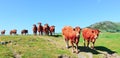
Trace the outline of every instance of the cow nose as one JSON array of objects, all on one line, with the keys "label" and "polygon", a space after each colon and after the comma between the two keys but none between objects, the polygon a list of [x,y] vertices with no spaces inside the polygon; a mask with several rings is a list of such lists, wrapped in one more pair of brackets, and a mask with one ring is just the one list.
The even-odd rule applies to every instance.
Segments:
[{"label": "cow nose", "polygon": [[95,38],[96,40],[97,36],[96,34],[94,38]]},{"label": "cow nose", "polygon": [[77,38],[80,34],[78,33],[76,34]]}]

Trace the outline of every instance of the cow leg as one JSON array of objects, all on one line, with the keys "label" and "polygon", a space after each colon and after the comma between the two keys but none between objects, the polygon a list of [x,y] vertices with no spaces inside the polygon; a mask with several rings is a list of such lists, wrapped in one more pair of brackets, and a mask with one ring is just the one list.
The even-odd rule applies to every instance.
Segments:
[{"label": "cow leg", "polygon": [[38,35],[40,35],[40,32],[38,32]]},{"label": "cow leg", "polygon": [[76,43],[76,52],[78,55],[79,50],[78,52],[78,43]]},{"label": "cow leg", "polygon": [[72,48],[72,52],[75,53],[74,49],[74,45],[72,40],[71,42]]},{"label": "cow leg", "polygon": [[47,35],[47,32],[45,32],[45,35]]},{"label": "cow leg", "polygon": [[43,35],[43,32],[41,30],[41,35]]},{"label": "cow leg", "polygon": [[55,35],[55,32],[52,33]]},{"label": "cow leg", "polygon": [[90,42],[92,42],[92,44],[91,48],[94,49],[94,46],[96,39],[94,39]]},{"label": "cow leg", "polygon": [[51,37],[52,36],[52,32],[50,32]]},{"label": "cow leg", "polygon": [[69,44],[68,40],[65,39],[66,44],[66,48],[69,48]]},{"label": "cow leg", "polygon": [[16,33],[13,34],[16,35]]},{"label": "cow leg", "polygon": [[78,49],[79,37],[75,39],[77,40],[75,41],[76,45],[76,53],[78,54],[79,53]]},{"label": "cow leg", "polygon": [[37,33],[37,32],[35,32],[34,34],[36,37]]},{"label": "cow leg", "polygon": [[86,43],[85,38],[83,42],[84,42],[84,47],[86,47]]},{"label": "cow leg", "polygon": [[49,31],[48,30],[47,35],[49,35]]},{"label": "cow leg", "polygon": [[87,47],[89,47],[89,45],[90,41],[88,39],[87,43]]},{"label": "cow leg", "polygon": [[41,31],[40,30],[39,35],[41,35]]},{"label": "cow leg", "polygon": [[96,42],[92,42],[92,44],[91,48],[94,49],[94,43]]}]

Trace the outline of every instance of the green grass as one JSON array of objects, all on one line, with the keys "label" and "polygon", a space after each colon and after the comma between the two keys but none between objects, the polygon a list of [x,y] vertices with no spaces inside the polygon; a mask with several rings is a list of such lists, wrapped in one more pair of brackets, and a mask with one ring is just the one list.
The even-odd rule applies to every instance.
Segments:
[{"label": "green grass", "polygon": [[55,58],[53,57],[57,58],[58,56],[63,54],[66,55],[73,57],[77,57],[75,56],[71,53],[72,52],[63,47],[65,45],[61,46],[61,43],[64,44],[62,37],[58,38],[57,37],[43,36],[24,36],[18,35],[20,36],[0,36],[0,39],[3,41],[8,41],[12,40],[13,41],[12,45],[0,45],[0,51],[1,49],[0,56],[3,58],[7,58],[15,56],[13,54],[14,52],[19,53],[22,55],[22,58]]},{"label": "green grass", "polygon": [[[60,55],[66,55],[71,57],[72,58],[76,58],[78,57],[77,54],[75,54],[71,52],[71,48],[69,49],[65,48],[65,44],[64,39],[60,35],[55,37],[49,36],[35,36],[31,35],[25,36],[20,35],[16,36],[12,36],[6,35],[8,36],[0,36],[0,40],[5,41],[10,41],[11,39],[12,43],[10,46],[10,44],[6,45],[1,45],[0,43],[0,58],[14,58],[14,53],[20,54],[22,57],[23,58],[56,58]],[[83,40],[81,35],[79,46],[81,47],[79,47],[81,54],[83,51],[83,54],[88,52],[93,54],[93,57],[96,58],[102,58],[103,56],[104,55],[98,52],[101,51],[109,53],[109,54],[116,53],[119,55],[120,55],[120,45],[119,47],[120,41],[119,43],[120,39],[120,33],[102,33],[98,36],[100,37],[96,40],[95,46],[96,50],[94,50],[86,48],[83,47]]]},{"label": "green grass", "polygon": [[96,43],[97,46],[102,46],[107,48],[110,49],[110,50],[115,52],[119,54],[120,56],[120,44],[119,46],[120,42],[119,43],[120,39],[120,33],[101,33],[101,34]]}]

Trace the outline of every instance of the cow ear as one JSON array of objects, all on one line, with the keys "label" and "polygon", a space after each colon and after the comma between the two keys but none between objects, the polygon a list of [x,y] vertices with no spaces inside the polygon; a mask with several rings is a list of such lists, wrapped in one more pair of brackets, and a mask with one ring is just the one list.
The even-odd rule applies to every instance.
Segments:
[{"label": "cow ear", "polygon": [[82,28],[79,29],[82,30]]},{"label": "cow ear", "polygon": [[99,30],[97,30],[97,32],[102,32]]},{"label": "cow ear", "polygon": [[100,29],[99,32],[101,32]]}]

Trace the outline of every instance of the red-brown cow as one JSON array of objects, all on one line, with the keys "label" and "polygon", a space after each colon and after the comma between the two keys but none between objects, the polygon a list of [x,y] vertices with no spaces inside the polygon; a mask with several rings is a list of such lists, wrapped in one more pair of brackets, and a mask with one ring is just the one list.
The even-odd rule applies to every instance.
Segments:
[{"label": "red-brown cow", "polygon": [[85,47],[86,45],[85,41],[86,43],[87,41],[87,47],[89,47],[89,43],[92,42],[92,44],[91,48],[94,49],[94,44],[96,40],[99,35],[100,31],[97,29],[85,28],[82,30],[82,35],[84,39],[84,45]]},{"label": "red-brown cow", "polygon": [[50,28],[48,24],[45,24],[43,27],[43,32],[46,34],[44,35],[49,35],[49,30]]},{"label": "red-brown cow", "polygon": [[43,27],[39,21],[38,26],[38,31],[39,35],[43,35]]},{"label": "red-brown cow", "polygon": [[2,30],[1,33],[1,35],[4,35],[6,30]]},{"label": "red-brown cow", "polygon": [[[62,30],[62,34],[64,38],[66,43],[66,47],[69,48],[69,39],[72,46],[72,51],[74,54],[74,52],[78,53],[78,46],[80,35],[79,31],[76,30],[75,32],[75,29],[70,26],[65,26]],[[74,51],[74,42],[76,45],[76,51]]]},{"label": "red-brown cow", "polygon": [[28,32],[28,30],[24,29],[21,31],[22,36],[24,33],[26,35]]},{"label": "red-brown cow", "polygon": [[33,34],[36,35],[37,35],[37,27],[34,23],[33,28]]},{"label": "red-brown cow", "polygon": [[55,36],[55,26],[53,25],[54,26],[50,26],[50,34],[52,37],[53,33]]},{"label": "red-brown cow", "polygon": [[14,34],[15,36],[17,34],[17,30],[15,29],[14,29],[10,31],[10,35]]}]

